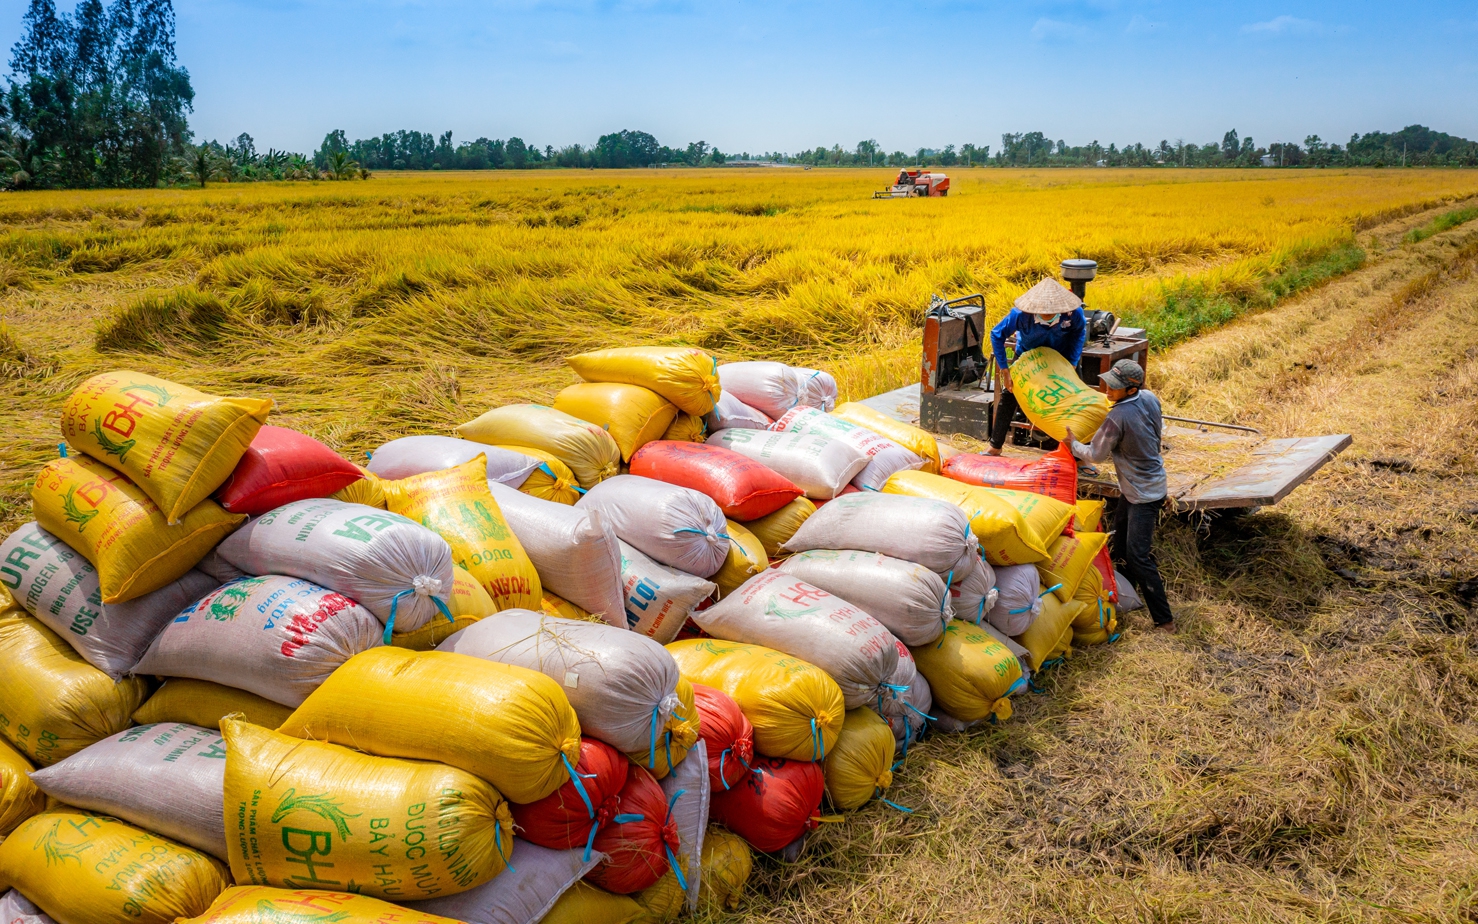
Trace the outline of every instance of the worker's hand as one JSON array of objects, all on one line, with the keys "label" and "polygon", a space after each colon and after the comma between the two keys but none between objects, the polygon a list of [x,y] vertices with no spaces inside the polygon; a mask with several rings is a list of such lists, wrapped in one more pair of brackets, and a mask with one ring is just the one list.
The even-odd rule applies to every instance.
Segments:
[{"label": "worker's hand", "polygon": [[1002,383],[1002,387],[1005,392],[1013,392],[1013,381],[1009,367],[1001,367]]},{"label": "worker's hand", "polygon": [[1062,442],[1066,443],[1070,446],[1075,442],[1075,438],[1073,432],[1070,427],[1066,428],[1065,436]]}]

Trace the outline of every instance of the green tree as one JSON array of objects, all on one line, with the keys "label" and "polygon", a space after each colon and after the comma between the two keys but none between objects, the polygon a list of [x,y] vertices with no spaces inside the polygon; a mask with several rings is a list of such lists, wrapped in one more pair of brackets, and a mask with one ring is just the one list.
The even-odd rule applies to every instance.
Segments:
[{"label": "green tree", "polygon": [[196,147],[189,148],[183,162],[185,174],[204,188],[209,180],[220,178],[226,169],[222,159],[212,148],[209,143],[203,143]]}]

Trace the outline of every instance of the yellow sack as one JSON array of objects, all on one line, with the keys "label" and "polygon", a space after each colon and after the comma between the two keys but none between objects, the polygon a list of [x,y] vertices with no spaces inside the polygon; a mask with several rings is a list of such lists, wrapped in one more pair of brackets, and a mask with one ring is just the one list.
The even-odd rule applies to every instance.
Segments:
[{"label": "yellow sack", "polygon": [[1009,719],[1013,711],[1008,696],[1025,683],[1020,665],[1015,656],[1007,647],[987,632],[969,623],[952,619],[940,641],[910,648],[919,671],[928,682],[936,704],[950,715],[964,722],[980,721],[994,714],[1000,720]]},{"label": "yellow sack", "polygon": [[785,555],[781,548],[795,534],[806,519],[816,511],[816,506],[808,497],[800,496],[774,512],[758,519],[746,522],[744,527],[761,542],[769,559],[776,559]]},{"label": "yellow sack", "polygon": [[137,724],[185,723],[219,730],[222,718],[234,715],[259,726],[276,729],[292,714],[292,708],[265,699],[253,693],[206,681],[187,678],[170,678],[132,714],[132,721]]},{"label": "yellow sack", "polygon": [[847,712],[837,744],[826,754],[824,766],[827,796],[834,807],[843,810],[858,808],[887,789],[893,780],[891,770],[896,743],[890,725],[869,707],[858,707]]},{"label": "yellow sack", "polygon": [[94,376],[75,389],[62,407],[61,436],[72,446],[124,474],[158,505],[170,525],[176,524],[228,479],[270,412],[273,403],[267,399],[224,398],[199,392],[178,384],[131,371],[115,371]]},{"label": "yellow sack", "polygon": [[542,464],[529,475],[518,490],[536,498],[569,505],[575,504],[581,496],[578,480],[568,466],[557,457],[541,449],[525,446],[496,446],[541,460]]},{"label": "yellow sack", "polygon": [[456,435],[468,440],[518,450],[524,447],[541,450],[554,456],[567,466],[583,488],[589,489],[601,481],[619,473],[621,452],[614,439],[601,427],[552,408],[540,405],[513,405],[492,409],[475,419],[456,428]]},{"label": "yellow sack", "polygon": [[356,466],[364,476],[361,480],[352,483],[332,494],[331,498],[349,503],[356,503],[380,509],[387,508],[383,488],[384,480],[361,466]]},{"label": "yellow sack", "polygon": [[143,701],[148,687],[142,678],[128,677],[117,683],[81,658],[68,643],[34,618],[0,621],[0,723],[0,733],[35,765],[47,767],[102,739],[121,732],[132,724],[130,717]]},{"label": "yellow sack", "polygon": [[47,799],[45,794],[31,782],[28,774],[34,769],[24,756],[0,739],[0,840],[11,833],[21,822],[45,809]]},{"label": "yellow sack", "polygon": [[514,842],[512,814],[494,787],[464,771],[442,764],[371,756],[332,744],[304,741],[229,718],[220,727],[226,742],[224,797],[228,856],[234,881],[242,884],[345,889],[397,901],[413,901],[465,892],[492,879],[506,867]]},{"label": "yellow sack", "polygon": [[555,791],[568,777],[565,760],[572,766],[579,761],[580,729],[574,712],[561,688],[544,673],[449,652],[413,652],[391,646],[371,649],[344,662],[288,719],[279,731],[297,737],[341,744],[380,756],[440,761],[465,770],[493,784],[507,798],[518,803],[534,802]]},{"label": "yellow sack", "polygon": [[644,913],[643,907],[630,897],[608,892],[580,880],[564,893],[541,920],[539,924],[632,924],[640,919]]},{"label": "yellow sack", "polygon": [[[666,924],[677,919],[682,913],[686,904],[686,890],[679,884],[676,873],[671,868],[653,885],[631,896],[643,908],[643,915],[639,920],[641,924]],[[682,867],[685,877],[689,873],[684,863]],[[681,865],[683,859],[677,858]]]},{"label": "yellow sack", "polygon": [[1107,541],[1107,534],[1086,532],[1071,536],[1060,536],[1048,546],[1048,559],[1037,565],[1042,584],[1052,590],[1059,600],[1064,602],[1073,599],[1087,571],[1096,571],[1092,563]]},{"label": "yellow sack", "polygon": [[516,608],[538,609],[542,589],[537,572],[487,487],[485,456],[481,455],[459,466],[384,483],[388,510],[415,520],[443,537],[451,547],[454,563],[467,570],[489,594],[497,610]]},{"label": "yellow sack", "polygon": [[695,695],[692,685],[687,678],[680,676],[674,693],[679,699],[680,705],[667,720],[654,749],[627,753],[628,759],[646,769],[658,780],[666,778],[675,766],[681,763],[698,740],[700,721],[695,702]]},{"label": "yellow sack", "polygon": [[1054,660],[1070,656],[1074,622],[1085,606],[1076,600],[1063,603],[1044,589],[1041,594],[1043,606],[1042,611],[1024,633],[1014,637],[1018,644],[1029,650],[1032,672],[1037,672]]},{"label": "yellow sack", "polygon": [[1074,532],[1099,532],[1105,502],[1100,499],[1080,499],[1076,501],[1074,513]]},{"label": "yellow sack", "polygon": [[673,422],[660,438],[664,440],[674,441],[705,442],[708,432],[705,417],[685,412],[679,412]]},{"label": "yellow sack", "polygon": [[454,574],[453,592],[448,607],[453,619],[435,618],[421,628],[409,632],[392,634],[391,644],[397,647],[420,651],[431,650],[451,635],[498,611],[497,607],[487,592],[465,568],[453,564]]},{"label": "yellow sack", "polygon": [[1101,620],[1101,627],[1088,629],[1077,628],[1076,621],[1073,631],[1073,645],[1084,646],[1106,644],[1114,640],[1118,634],[1118,627],[1115,609],[1109,601],[1099,600],[1097,604],[1097,616],[1095,621]]},{"label": "yellow sack", "polygon": [[60,807],[28,819],[0,844],[0,891],[15,887],[59,924],[166,924],[201,914],[231,884],[224,865],[214,858],[106,816]]},{"label": "yellow sack", "polygon": [[901,471],[890,476],[882,492],[942,500],[956,505],[970,517],[971,527],[983,554],[992,565],[1001,566],[1042,562],[1048,558],[1047,544],[1055,540],[1071,517],[1073,508],[1065,503],[1039,494],[976,486],[919,471]]},{"label": "yellow sack", "polygon": [[834,679],[813,664],[766,647],[714,639],[691,639],[668,644],[684,679],[720,690],[734,699],[754,729],[755,751],[769,757],[813,761],[823,760],[839,736],[846,712],[842,693]]},{"label": "yellow sack", "polygon": [[104,464],[84,456],[56,458],[41,469],[31,491],[34,514],[42,528],[59,537],[90,561],[97,570],[104,604],[122,603],[158,589],[179,579],[247,517],[230,514],[212,500],[202,501],[175,525],[167,525],[160,509],[138,486]]},{"label": "yellow sack", "polygon": [[604,619],[592,614],[580,607],[547,590],[541,596],[541,610],[548,615],[558,617],[607,624]]},{"label": "yellow sack", "polygon": [[753,867],[753,854],[750,845],[740,837],[720,827],[710,826],[705,833],[701,854],[701,871],[699,896],[700,906],[710,913],[726,910],[731,911],[738,907]]},{"label": "yellow sack", "polygon": [[460,924],[455,920],[412,910],[367,896],[317,890],[294,890],[255,886],[240,886],[226,889],[201,917],[182,920],[176,924],[311,924],[315,922],[338,924]]},{"label": "yellow sack", "polygon": [[617,443],[623,461],[629,461],[634,452],[647,443],[661,438],[678,414],[677,407],[660,395],[641,386],[608,382],[586,382],[567,387],[557,395],[554,404],[555,409],[600,426],[608,432]]},{"label": "yellow sack", "polygon": [[704,415],[714,410],[721,392],[716,359],[698,348],[647,346],[605,349],[568,357],[566,361],[585,382],[612,382],[643,386],[662,396],[686,413]]},{"label": "yellow sack", "polygon": [[755,575],[765,570],[769,564],[769,558],[764,544],[746,527],[731,519],[726,519],[726,532],[730,539],[730,548],[724,564],[718,572],[709,578],[718,588],[716,598],[722,599]]},{"label": "yellow sack", "polygon": [[899,421],[858,402],[849,402],[838,405],[830,414],[868,429],[904,447],[924,459],[923,472],[937,474],[941,471],[941,457],[938,443],[934,436],[919,428]]},{"label": "yellow sack", "polygon": [[1105,394],[1084,384],[1075,370],[1062,355],[1049,347],[1038,347],[1017,357],[1010,367],[1013,389],[1022,410],[1032,424],[1058,441],[1065,437],[1066,429],[1070,427],[1079,441],[1088,442],[1105,419],[1110,405]]}]

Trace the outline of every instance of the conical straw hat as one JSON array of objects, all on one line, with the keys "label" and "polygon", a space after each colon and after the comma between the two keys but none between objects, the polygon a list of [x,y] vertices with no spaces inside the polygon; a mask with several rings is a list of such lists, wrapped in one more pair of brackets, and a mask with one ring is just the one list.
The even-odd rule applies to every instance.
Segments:
[{"label": "conical straw hat", "polygon": [[1041,281],[1015,300],[1014,307],[1023,312],[1038,315],[1049,315],[1069,312],[1081,306],[1083,301],[1052,278],[1043,278]]}]

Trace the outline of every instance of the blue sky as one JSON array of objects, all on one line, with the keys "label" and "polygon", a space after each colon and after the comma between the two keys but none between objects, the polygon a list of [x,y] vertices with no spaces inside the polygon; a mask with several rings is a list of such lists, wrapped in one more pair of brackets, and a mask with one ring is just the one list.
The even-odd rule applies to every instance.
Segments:
[{"label": "blue sky", "polygon": [[[605,131],[643,129],[674,146],[701,139],[730,152],[796,149],[875,138],[888,150],[971,142],[998,147],[1000,133],[1037,130],[1072,143],[1218,141],[1228,127],[1265,144],[1315,134],[1343,143],[1353,131],[1394,130],[1412,122],[1478,139],[1478,3],[1199,3],[1122,0],[1083,2],[779,2],[740,0],[177,0],[179,60],[189,69],[197,95],[192,125],[200,137],[225,139],[247,130],[262,148],[310,151],[332,127],[357,138],[402,128],[454,133],[455,140],[516,135],[539,145],[590,142]],[[7,47],[17,39],[23,0],[4,0],[0,37]]]}]

